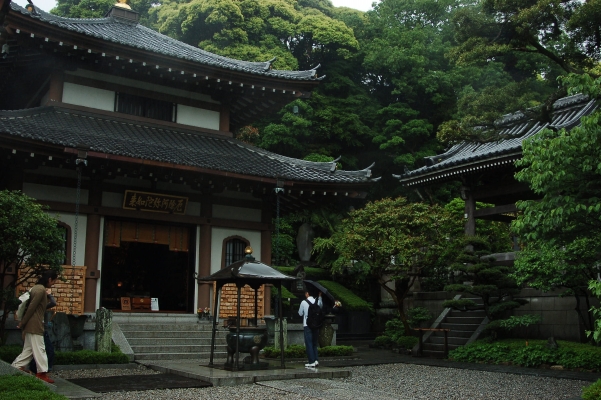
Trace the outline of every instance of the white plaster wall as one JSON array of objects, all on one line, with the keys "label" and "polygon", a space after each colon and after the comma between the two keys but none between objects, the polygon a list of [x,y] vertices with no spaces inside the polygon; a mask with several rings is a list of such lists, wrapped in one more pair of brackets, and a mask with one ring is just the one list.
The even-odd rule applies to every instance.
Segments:
[{"label": "white plaster wall", "polygon": [[261,222],[261,210],[248,208],[230,206],[220,205],[212,205],[212,216],[215,218],[220,218],[234,220],[241,220],[246,221]]},{"label": "white plaster wall", "polygon": [[213,227],[211,234],[211,267],[210,272],[211,274],[221,269],[222,255],[222,248],[224,239],[231,236],[239,236],[248,240],[254,252],[253,255],[260,260],[261,242],[261,231],[256,231]]},{"label": "white plaster wall", "polygon": [[115,97],[115,92],[102,89],[95,88],[64,82],[62,102],[64,103],[78,105],[106,111],[114,111]]},{"label": "white plaster wall", "polygon": [[[75,264],[77,266],[81,266],[85,265],[85,243],[86,239],[87,219],[87,215],[81,215],[81,213],[78,217],[77,230],[77,238]],[[75,214],[63,213],[58,216],[58,220],[70,226],[71,230],[71,238],[73,242],[75,238]],[[74,243],[72,242],[71,245],[71,257],[72,254]]]},{"label": "white plaster wall", "polygon": [[218,101],[212,99],[210,95],[193,92],[141,81],[117,76],[113,75],[100,73],[82,69],[78,69],[75,71],[71,71],[66,74],[70,75],[84,77],[131,87],[157,92],[174,95],[186,98],[217,104],[222,104]]},{"label": "white plaster wall", "polygon": [[198,127],[219,130],[220,112],[198,108],[177,104],[177,123]]},{"label": "white plaster wall", "polygon": [[[29,196],[38,200],[55,201],[75,204],[76,200],[76,195],[77,191],[76,188],[69,188],[46,185],[31,183],[23,183],[23,192]],[[80,191],[80,204],[88,204],[88,191],[83,189]]]}]

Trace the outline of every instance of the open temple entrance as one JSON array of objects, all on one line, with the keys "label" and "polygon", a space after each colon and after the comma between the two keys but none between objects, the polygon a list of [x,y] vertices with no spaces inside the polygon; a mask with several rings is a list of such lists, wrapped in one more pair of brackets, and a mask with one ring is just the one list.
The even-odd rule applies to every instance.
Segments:
[{"label": "open temple entrance", "polygon": [[105,228],[105,243],[103,254],[101,284],[101,299],[100,306],[116,311],[151,312],[151,299],[158,299],[158,312],[192,312],[194,296],[194,256],[190,244],[193,238],[188,227],[117,221],[107,221]]}]

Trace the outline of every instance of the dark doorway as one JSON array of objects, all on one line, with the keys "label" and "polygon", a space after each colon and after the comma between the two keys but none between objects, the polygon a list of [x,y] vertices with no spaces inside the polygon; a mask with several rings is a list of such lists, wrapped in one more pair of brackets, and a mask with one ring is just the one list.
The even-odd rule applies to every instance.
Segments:
[{"label": "dark doorway", "polygon": [[170,250],[168,245],[148,243],[128,242],[122,242],[119,247],[105,246],[102,266],[101,301],[101,306],[115,310],[121,310],[121,297],[129,297],[158,298],[159,311],[191,311],[193,307],[193,262],[194,258],[191,252],[176,251]]}]

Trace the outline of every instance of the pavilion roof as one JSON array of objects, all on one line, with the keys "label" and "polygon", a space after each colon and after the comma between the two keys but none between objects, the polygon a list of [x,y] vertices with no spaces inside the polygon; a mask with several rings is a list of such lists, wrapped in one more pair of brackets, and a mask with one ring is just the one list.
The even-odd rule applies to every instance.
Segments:
[{"label": "pavilion roof", "polygon": [[262,62],[241,61],[211,53],[169,37],[130,20],[111,16],[103,18],[66,18],[48,13],[36,7],[37,12],[33,13],[14,3],[10,3],[12,12],[17,12],[41,22],[70,32],[72,39],[74,33],[141,50],[203,65],[260,76],[280,79],[304,81],[312,81],[324,79],[316,75],[316,69],[301,71],[275,70],[270,67],[273,60]]},{"label": "pavilion roof", "polygon": [[465,141],[454,145],[443,154],[426,158],[427,165],[400,175],[394,175],[404,186],[419,186],[428,185],[438,182],[458,179],[462,175],[476,173],[488,169],[504,168],[511,165],[522,156],[522,142],[546,128],[559,129],[571,129],[579,124],[581,117],[591,113],[599,106],[596,102],[583,95],[574,95],[557,100],[554,104],[554,109],[551,122],[540,122],[528,117],[522,112],[506,115],[496,123],[501,129],[499,135],[500,139],[496,141],[483,143],[469,142]]},{"label": "pavilion roof", "polygon": [[105,159],[115,159],[141,163],[155,162],[164,166],[208,173],[217,173],[241,177],[253,177],[257,180],[279,179],[299,183],[316,183],[346,185],[368,184],[379,179],[371,177],[371,167],[356,171],[336,170],[336,162],[313,162],[283,156],[250,145],[214,131],[161,122],[132,120],[118,114],[95,112],[91,109],[63,106],[41,107],[15,111],[0,111],[0,136],[4,147],[11,146],[10,142],[27,142],[38,147],[51,147],[69,153],[76,153],[75,149],[86,146],[89,156]]}]

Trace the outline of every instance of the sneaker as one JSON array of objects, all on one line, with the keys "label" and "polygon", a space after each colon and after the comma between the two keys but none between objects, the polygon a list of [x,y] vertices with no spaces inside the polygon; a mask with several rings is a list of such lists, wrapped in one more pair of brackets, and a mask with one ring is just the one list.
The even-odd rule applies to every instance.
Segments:
[{"label": "sneaker", "polygon": [[319,364],[318,360],[317,362],[316,360],[314,364],[315,366],[316,368]]},{"label": "sneaker", "polygon": [[36,376],[39,379],[51,384],[55,382],[55,381],[48,376],[47,372],[43,372],[45,373],[37,373]]},{"label": "sneaker", "polygon": [[313,363],[309,363],[305,364],[305,367],[309,368],[313,368],[316,367],[316,363],[315,362]]}]

